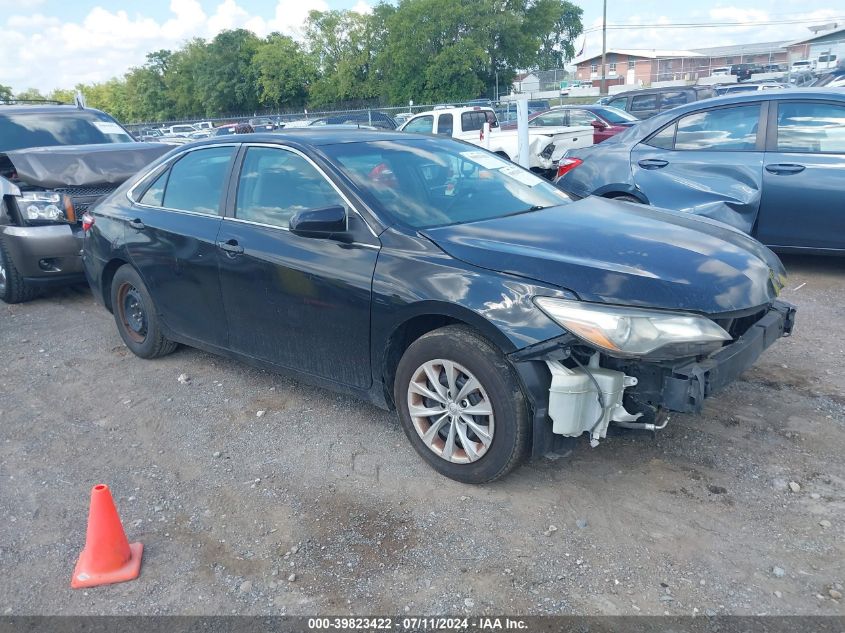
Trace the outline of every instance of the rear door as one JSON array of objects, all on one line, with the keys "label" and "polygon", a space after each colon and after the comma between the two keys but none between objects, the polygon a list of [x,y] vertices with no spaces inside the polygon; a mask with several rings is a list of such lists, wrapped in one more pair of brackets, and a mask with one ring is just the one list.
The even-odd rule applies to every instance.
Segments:
[{"label": "rear door", "polygon": [[[237,188],[230,192],[227,215],[220,230],[218,258],[223,299],[230,328],[229,347],[238,353],[360,389],[371,385],[370,356],[370,319],[371,283],[380,244],[348,200],[313,161],[299,151],[275,145],[249,145],[241,153]],[[341,240],[298,236],[289,231],[289,219],[299,211],[339,205],[347,209],[350,230]],[[382,163],[368,170],[372,178],[392,178],[392,174]]]},{"label": "rear door", "polygon": [[796,99],[772,101],[770,106],[769,133],[763,175],[763,195],[756,237],[771,246],[800,247],[824,249],[845,249],[845,103],[840,101],[804,100]]},{"label": "rear door", "polygon": [[718,219],[747,232],[752,231],[760,203],[764,138],[759,126],[762,103],[749,103],[701,110],[683,115],[636,146],[630,155],[633,181],[654,206],[686,211]]},{"label": "rear door", "polygon": [[226,346],[227,330],[218,275],[216,238],[221,224],[223,203],[232,163],[237,148],[235,144],[210,147],[203,147],[187,152],[159,176],[139,197],[125,218],[125,239],[128,256],[147,286],[159,314],[165,325],[182,338],[222,347]]}]

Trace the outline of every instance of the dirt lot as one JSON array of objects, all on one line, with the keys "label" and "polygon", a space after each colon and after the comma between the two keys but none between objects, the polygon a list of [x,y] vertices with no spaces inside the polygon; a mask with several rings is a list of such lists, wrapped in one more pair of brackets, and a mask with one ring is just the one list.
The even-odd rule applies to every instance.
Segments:
[{"label": "dirt lot", "polygon": [[[610,438],[594,450],[582,441],[569,455],[535,461],[498,484],[471,488],[434,475],[413,452],[392,415],[359,402],[187,348],[159,361],[137,360],[121,343],[110,315],[94,304],[86,288],[63,290],[26,305],[0,307],[0,592],[0,614],[316,614],[320,613],[723,614],[844,614],[845,572],[845,339],[845,260],[786,258],[791,274],[785,298],[800,306],[795,336],[780,341],[737,383],[709,403],[702,417],[677,416],[658,437],[633,431]],[[145,544],[141,578],[131,583],[78,591],[69,589],[70,575],[84,539],[89,489],[98,481],[110,484],[130,538]]]}]

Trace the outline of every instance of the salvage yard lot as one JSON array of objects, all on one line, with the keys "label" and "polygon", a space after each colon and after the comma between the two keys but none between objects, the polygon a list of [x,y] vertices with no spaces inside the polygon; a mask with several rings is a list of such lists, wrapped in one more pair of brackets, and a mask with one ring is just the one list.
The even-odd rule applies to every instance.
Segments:
[{"label": "salvage yard lot", "polygon": [[[0,536],[0,612],[20,614],[182,614],[447,613],[706,614],[843,614],[842,586],[845,582],[845,405],[845,260],[785,257],[791,275],[783,297],[799,307],[795,334],[773,346],[743,378],[707,403],[703,417],[676,415],[658,436],[637,432],[615,433],[594,450],[582,439],[569,454],[536,460],[499,483],[466,486],[437,475],[415,454],[391,412],[188,348],[157,361],[140,361],[123,346],[112,320],[83,287],[60,290],[32,303],[0,306]],[[71,570],[84,541],[89,489],[96,483],[109,483],[130,539],[145,543],[142,576],[134,582],[79,591],[69,589]]]}]

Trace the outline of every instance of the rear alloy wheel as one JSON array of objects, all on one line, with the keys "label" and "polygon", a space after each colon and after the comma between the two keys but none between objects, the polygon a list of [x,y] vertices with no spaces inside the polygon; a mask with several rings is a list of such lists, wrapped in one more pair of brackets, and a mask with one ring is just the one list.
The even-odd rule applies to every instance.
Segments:
[{"label": "rear alloy wheel", "polygon": [[458,325],[450,325],[431,332],[414,341],[405,352],[397,368],[394,386],[394,399],[404,431],[417,452],[436,470],[447,477],[466,483],[484,483],[505,475],[521,463],[528,453],[529,414],[524,395],[511,367],[499,350],[469,327]]},{"label": "rear alloy wheel", "polygon": [[152,299],[138,273],[130,265],[123,265],[116,273],[112,281],[111,304],[118,331],[127,347],[139,357],[150,359],[168,354],[175,350],[177,345],[162,334]]}]

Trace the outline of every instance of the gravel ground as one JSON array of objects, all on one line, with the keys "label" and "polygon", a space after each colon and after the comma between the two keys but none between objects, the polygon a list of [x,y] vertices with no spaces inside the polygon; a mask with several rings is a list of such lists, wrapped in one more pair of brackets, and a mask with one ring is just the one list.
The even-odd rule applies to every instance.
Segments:
[{"label": "gravel ground", "polygon": [[[480,487],[461,485],[434,474],[415,454],[392,415],[360,402],[185,347],[159,361],[138,360],[122,345],[110,315],[94,303],[86,288],[65,289],[25,305],[0,306],[0,570],[0,613],[27,614],[483,614],[843,614],[842,586],[845,582],[845,371],[845,259],[785,258],[791,275],[784,297],[800,306],[795,336],[778,342],[734,386],[708,402],[703,417],[677,416],[658,436],[633,431],[610,437],[594,450],[584,441],[568,454],[534,461],[501,482]],[[70,574],[83,544],[90,486],[109,483],[130,539],[145,544],[142,573],[134,582],[86,590],[69,589]]]}]

